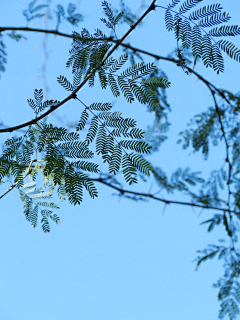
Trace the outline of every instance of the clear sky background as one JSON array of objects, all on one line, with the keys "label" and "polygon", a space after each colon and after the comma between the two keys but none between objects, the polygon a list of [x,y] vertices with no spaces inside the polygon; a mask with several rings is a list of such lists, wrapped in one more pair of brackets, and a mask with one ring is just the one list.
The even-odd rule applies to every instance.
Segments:
[{"label": "clear sky background", "polygon": [[[56,199],[61,208],[58,212],[62,222],[58,227],[51,222],[51,233],[44,234],[39,224],[34,230],[24,218],[22,203],[18,196],[18,191],[14,190],[1,199],[0,248],[0,320],[80,320],[144,320],[217,319],[219,306],[217,299],[217,290],[212,288],[212,283],[218,280],[223,272],[221,260],[204,263],[196,273],[195,264],[196,252],[226,235],[221,228],[208,235],[205,227],[198,224],[216,212],[195,210],[175,205],[168,206],[165,211],[163,203],[151,201],[138,203],[112,195],[113,190],[98,184],[99,198],[93,200],[85,193],[82,205],[73,207],[67,202],[62,203]],[[71,78],[71,72],[65,68],[71,40],[49,35],[47,39],[48,56],[45,82],[42,77],[43,51],[43,34],[20,32],[29,39],[18,43],[6,37],[8,57],[7,72],[2,75],[0,91],[0,119],[5,125],[12,126],[32,119],[34,115],[26,100],[33,97],[34,89],[49,87],[48,98],[60,100],[66,97],[68,93],[57,83],[56,76],[63,75]],[[204,85],[193,76],[186,76],[183,71],[170,62],[159,61],[158,66],[166,72],[173,86],[167,92],[172,111],[168,118],[172,124],[168,141],[149,160],[169,173],[180,167],[190,166],[192,170],[203,170],[205,177],[213,169],[221,166],[225,158],[224,146],[211,147],[209,159],[205,162],[201,154],[192,154],[190,149],[185,151],[177,144],[178,132],[184,129],[189,119],[212,104],[210,93]],[[177,47],[173,34],[166,31],[164,24],[164,10],[158,8],[147,16],[143,25],[135,30],[126,41],[135,46],[165,56]],[[137,103],[128,104],[123,98],[115,101],[109,90],[102,92],[98,85],[92,89],[85,86],[78,96],[87,104],[94,102],[114,102],[115,109],[123,112],[123,116],[135,118],[142,129],[153,122],[153,115],[146,112],[146,107]],[[218,75],[198,64],[196,70],[215,85],[235,92],[239,91],[239,64],[225,55],[225,74]],[[107,32],[100,20],[102,15],[101,0],[83,0],[77,2],[79,10],[84,16],[85,21],[75,28],[64,22],[58,30],[68,33],[86,26],[92,33],[97,26]],[[28,1],[1,1],[1,26],[26,26],[22,11],[27,7]],[[60,126],[78,119],[83,107],[76,101],[70,101],[48,118]],[[239,23],[240,2],[236,0],[229,1],[223,0],[221,4],[231,17],[230,25]],[[153,193],[159,190],[152,180],[147,184],[141,183],[131,189],[148,192],[150,187]],[[134,0],[125,2],[135,12],[140,8],[141,1]],[[34,20],[29,27],[44,27],[43,20]],[[51,8],[60,3],[66,8],[68,1],[51,1]],[[119,37],[129,28],[125,25],[119,28]],[[157,4],[167,6],[168,0],[157,0]],[[180,200],[187,199],[177,193],[172,199]],[[54,28],[56,20],[49,21],[49,28]],[[10,134],[2,134],[0,142],[8,138]],[[215,2],[205,0],[201,5],[207,5]],[[1,195],[8,186],[0,186]],[[233,42],[239,46],[240,42],[236,37]],[[112,4],[117,6],[119,1],[113,0]],[[161,192],[160,196],[171,197]],[[147,57],[145,61],[154,61]],[[145,1],[146,6],[151,1]]]}]

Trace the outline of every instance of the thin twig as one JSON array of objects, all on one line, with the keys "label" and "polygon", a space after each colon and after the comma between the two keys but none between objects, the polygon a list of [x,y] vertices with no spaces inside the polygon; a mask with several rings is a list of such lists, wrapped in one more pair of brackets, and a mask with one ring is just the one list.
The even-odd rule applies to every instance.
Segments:
[{"label": "thin twig", "polygon": [[227,208],[222,208],[213,206],[203,205],[198,204],[194,203],[179,201],[169,200],[157,197],[152,194],[147,193],[137,192],[120,188],[109,183],[104,179],[102,178],[91,178],[91,181],[93,181],[101,183],[111,188],[116,190],[122,195],[125,193],[135,195],[140,197],[144,197],[148,198],[165,203],[166,204],[174,204],[187,206],[200,208],[203,209],[208,209],[217,210],[223,212],[228,212],[236,214],[240,214],[239,213],[233,210],[228,211],[230,210]]},{"label": "thin twig", "polygon": [[215,92],[211,90],[212,96],[214,101],[215,107],[216,113],[217,111],[218,118],[220,125],[222,134],[226,148],[226,161],[228,164],[228,179],[227,183],[228,193],[228,197],[227,204],[228,208],[227,212],[229,213],[229,228],[231,232],[231,236],[232,248],[230,249],[234,250],[234,242],[232,238],[233,234],[232,233],[232,222],[231,205],[230,200],[231,202],[231,190],[230,186],[231,182],[231,174],[232,166],[230,161],[229,150],[229,146],[226,135],[225,131],[221,117],[220,111],[216,100],[215,93]]}]

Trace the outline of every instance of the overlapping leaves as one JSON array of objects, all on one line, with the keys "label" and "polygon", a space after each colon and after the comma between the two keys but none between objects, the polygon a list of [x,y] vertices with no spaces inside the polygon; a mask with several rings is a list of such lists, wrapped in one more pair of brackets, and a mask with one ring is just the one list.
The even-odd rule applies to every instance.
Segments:
[{"label": "overlapping leaves", "polygon": [[[177,42],[182,41],[182,48],[192,48],[192,53],[195,58],[195,63],[197,59],[202,59],[205,66],[212,68],[218,73],[224,71],[224,62],[221,50],[227,53],[230,57],[239,62],[240,60],[240,50],[231,42],[224,40],[215,41],[213,37],[219,37],[236,36],[240,34],[240,28],[237,26],[229,26],[223,25],[230,20],[229,14],[225,12],[222,12],[222,7],[218,4],[212,4],[198,9],[191,12],[187,18],[184,14],[203,1],[201,0],[185,0],[180,6],[178,13],[177,12],[173,18],[172,9],[174,6],[178,4],[178,0],[169,4],[165,13],[165,24],[168,31],[174,31]],[[217,25],[222,25],[221,27],[217,27],[210,30],[205,29],[216,26]]]}]

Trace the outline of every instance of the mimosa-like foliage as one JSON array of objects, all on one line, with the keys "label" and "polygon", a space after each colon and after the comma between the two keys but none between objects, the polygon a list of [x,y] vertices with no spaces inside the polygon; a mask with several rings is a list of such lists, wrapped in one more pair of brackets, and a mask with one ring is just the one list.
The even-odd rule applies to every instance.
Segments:
[{"label": "mimosa-like foliage", "polygon": [[[203,1],[201,0],[187,0],[182,3],[179,1],[173,1],[168,6],[165,13],[165,24],[168,31],[174,31],[178,46],[178,56],[180,60],[180,64],[184,69],[188,68],[183,57],[181,48],[179,48],[179,41],[182,41],[182,48],[192,48],[192,53],[196,60],[201,58],[205,66],[213,68],[218,73],[224,71],[224,62],[221,50],[222,50],[231,58],[239,62],[240,60],[240,51],[233,43],[226,40],[215,40],[215,37],[221,37],[236,36],[240,34],[240,26],[227,26],[222,24],[226,23],[230,20],[229,13],[223,12],[220,4],[212,4],[195,10],[190,12],[188,12]],[[176,12],[175,6],[179,4],[180,6],[178,12]],[[214,27],[217,25],[222,25],[221,27]],[[187,12],[188,16],[185,15]]]},{"label": "mimosa-like foliage", "polygon": [[[238,279],[240,272],[240,251],[237,247],[240,211],[240,95],[218,88],[193,70],[201,59],[205,66],[213,69],[217,74],[224,71],[223,52],[235,61],[240,62],[240,50],[226,38],[240,35],[240,27],[236,25],[227,25],[230,19],[229,13],[223,12],[220,3],[202,5],[203,0],[172,0],[165,8],[153,1],[140,18],[135,14],[120,0],[120,11],[106,1],[102,1],[103,15],[101,22],[105,32],[98,28],[91,32],[85,28],[74,30],[71,35],[58,31],[64,21],[75,27],[83,20],[83,16],[77,12],[77,6],[71,3],[65,8],[60,4],[56,5],[53,16],[56,20],[55,30],[31,29],[28,25],[33,19],[47,17],[49,8],[47,4],[37,4],[37,0],[33,0],[23,12],[27,22],[27,27],[21,28],[0,27],[0,72],[5,71],[6,59],[6,46],[3,40],[5,35],[17,41],[25,37],[17,33],[17,30],[31,32],[45,32],[71,39],[66,67],[72,71],[70,76],[61,75],[56,79],[67,96],[61,101],[54,99],[44,101],[44,90],[35,89],[31,98],[27,100],[31,113],[29,121],[14,127],[0,129],[0,133],[15,131],[19,133],[15,136],[11,136],[4,142],[0,162],[0,184],[4,186],[10,182],[10,187],[1,195],[0,199],[13,189],[18,189],[26,220],[35,228],[40,220],[44,233],[50,232],[50,221],[60,224],[60,219],[55,212],[60,207],[54,202],[57,196],[61,201],[68,200],[70,204],[80,205],[88,194],[93,200],[99,195],[96,183],[102,183],[114,189],[121,196],[137,201],[149,198],[162,202],[166,205],[170,203],[210,210],[214,210],[213,216],[202,222],[210,233],[219,226],[223,226],[229,241],[220,238],[218,245],[214,244],[198,252],[197,267],[203,262],[216,257],[224,262],[225,273],[214,286],[219,289],[218,297],[221,304],[219,315],[220,320],[226,315],[231,319],[235,319],[240,312],[240,285]],[[223,143],[225,150],[222,167],[211,170],[207,178],[203,178],[200,171],[193,172],[188,168],[177,168],[169,177],[162,167],[151,164],[147,157],[158,150],[166,139],[169,128],[168,113],[171,109],[166,94],[171,84],[166,74],[152,60],[153,56],[157,60],[170,61],[183,69],[185,73],[195,75],[209,90],[214,103],[205,110],[194,116],[189,122],[187,128],[181,131],[179,141],[184,149],[191,149],[195,153],[200,151],[206,161],[213,147]],[[158,13],[158,8],[165,9],[165,25],[167,30],[173,32],[176,40],[176,60],[171,55],[163,57],[142,48],[135,48],[125,41],[128,37],[149,13]],[[136,119],[125,116],[116,102],[121,95],[129,105],[138,103],[153,115],[153,124],[144,130],[138,127]],[[172,194],[177,191],[189,197],[189,202],[168,200],[155,194],[133,191],[129,187],[141,180],[146,181],[151,173],[160,191]],[[47,116],[69,101],[78,105],[80,112],[75,114],[77,121],[66,127],[54,125],[48,121]],[[89,90],[94,90],[94,84],[111,93],[114,103],[105,100],[100,102],[93,93],[89,97],[90,101],[88,105],[82,100],[81,90],[88,82]],[[118,34],[118,26],[123,23],[128,24],[128,31],[119,38]],[[150,60],[144,62],[143,54],[149,56]],[[178,153],[174,154],[174,161],[178,162]],[[128,189],[124,190],[123,183],[128,184]],[[191,68],[191,61],[192,55],[194,62]],[[223,194],[227,191],[227,199]],[[165,164],[159,161],[161,166]]]}]

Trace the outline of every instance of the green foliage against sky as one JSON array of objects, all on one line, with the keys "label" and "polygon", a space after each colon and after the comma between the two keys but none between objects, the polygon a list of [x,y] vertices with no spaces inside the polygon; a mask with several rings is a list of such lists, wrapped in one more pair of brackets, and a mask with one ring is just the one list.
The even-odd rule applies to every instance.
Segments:
[{"label": "green foliage against sky", "polygon": [[[224,72],[223,52],[236,62],[240,62],[240,51],[228,38],[240,35],[240,28],[236,25],[227,25],[230,17],[219,4],[204,5],[204,0],[173,0],[166,8],[153,1],[140,17],[136,16],[121,2],[119,11],[106,1],[102,2],[104,17],[101,18],[105,32],[110,32],[110,37],[97,27],[93,33],[83,27],[81,32],[73,31],[72,35],[67,35],[58,31],[61,23],[65,20],[75,27],[85,18],[76,11],[76,6],[70,3],[66,9],[60,4],[55,7],[56,30],[33,29],[29,26],[31,21],[45,16],[48,4],[39,4],[34,0],[23,11],[28,27],[2,27],[0,43],[0,71],[5,72],[7,64],[7,51],[4,41],[6,36],[18,41],[26,37],[17,32],[43,32],[65,37],[72,37],[72,41],[66,66],[72,73],[72,79],[68,79],[65,75],[61,75],[56,79],[66,92],[67,96],[64,100],[44,100],[44,91],[36,88],[32,96],[27,101],[34,115],[28,122],[14,126],[0,129],[0,133],[13,132],[12,137],[6,140],[0,159],[0,183],[7,187],[1,198],[16,187],[23,204],[23,213],[34,229],[37,225],[39,216],[43,232],[50,232],[50,220],[59,225],[60,219],[56,212],[60,206],[53,201],[53,195],[57,194],[60,200],[69,201],[69,205],[80,205],[85,196],[84,191],[93,199],[98,196],[96,182],[108,185],[127,197],[133,196],[132,200],[150,198],[167,203],[173,203],[217,211],[212,218],[204,222],[210,231],[220,225],[224,226],[229,241],[211,245],[198,253],[197,266],[206,260],[216,257],[224,260],[225,271],[223,276],[215,285],[219,290],[219,299],[221,304],[220,319],[227,315],[232,320],[240,313],[238,305],[240,301],[239,266],[240,253],[237,247],[238,241],[240,202],[240,190],[239,175],[240,169],[239,124],[240,96],[223,89],[218,89],[195,71],[201,61],[206,68],[211,68],[218,74]],[[145,17],[159,10],[165,10],[165,28],[173,33],[177,46],[175,58],[165,58],[179,66],[187,76],[194,75],[206,85],[210,92],[213,100],[213,105],[190,120],[187,129],[181,132],[179,141],[185,149],[192,148],[194,152],[201,151],[207,160],[211,142],[215,145],[224,142],[226,153],[225,161],[221,167],[213,169],[208,178],[203,178],[200,172],[191,172],[190,168],[177,168],[170,177],[160,168],[150,162],[149,155],[157,151],[167,138],[169,128],[168,115],[170,107],[167,101],[167,91],[171,84],[166,75],[152,62],[144,63],[143,53],[153,56],[150,52],[135,48],[125,42],[130,32],[134,37],[134,31]],[[83,86],[88,84],[92,91],[97,82],[103,90],[110,90],[114,99],[123,96],[129,105],[135,101],[146,106],[146,110],[154,114],[155,118],[153,126],[144,131],[133,118],[124,117],[120,109],[116,110],[111,102],[92,101],[91,105],[86,105],[79,97],[79,93]],[[126,190],[121,181],[131,186],[137,183],[139,179],[146,180],[152,175],[159,186],[168,193],[181,192],[189,196],[189,202],[185,202],[162,199],[150,194]],[[82,107],[75,128],[55,126],[49,122],[47,116],[71,99],[77,100]],[[129,24],[128,31],[120,37],[118,33],[118,26],[123,23]],[[100,162],[107,164],[105,173],[100,170]],[[223,194],[223,189],[227,194],[227,201]],[[20,133],[19,129],[25,129],[24,134]],[[164,58],[154,55],[157,60]],[[40,176],[43,183],[39,187]],[[24,180],[30,177],[30,183]]]}]

